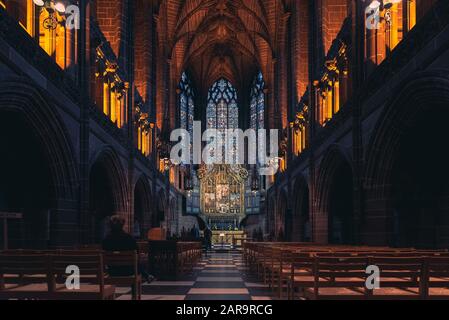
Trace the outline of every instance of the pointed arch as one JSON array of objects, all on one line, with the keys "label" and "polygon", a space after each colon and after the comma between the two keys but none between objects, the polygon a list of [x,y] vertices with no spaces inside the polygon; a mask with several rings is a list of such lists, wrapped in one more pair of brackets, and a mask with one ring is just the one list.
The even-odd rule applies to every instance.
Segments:
[{"label": "pointed arch", "polygon": [[152,219],[154,214],[153,209],[153,200],[152,193],[148,177],[143,173],[138,179],[134,187],[134,232],[136,235],[139,234],[141,238],[145,237],[146,233],[152,226]]},{"label": "pointed arch", "polygon": [[129,227],[133,224],[129,220],[130,216],[126,214],[129,208],[128,183],[119,158],[113,148],[109,146],[104,146],[93,156],[90,162],[89,177],[89,202],[90,220],[89,241],[92,243],[99,243],[105,238],[109,231],[109,218],[114,215],[122,215],[127,221],[125,228],[129,231]]},{"label": "pointed arch", "polygon": [[365,173],[365,190],[367,201],[370,205],[365,211],[363,230],[367,242],[393,246],[410,246],[422,248],[434,248],[447,247],[449,217],[447,202],[449,195],[449,171],[447,167],[448,155],[440,146],[445,144],[448,134],[446,120],[449,115],[449,80],[446,70],[421,72],[411,76],[402,83],[400,92],[388,103],[378,121],[368,147],[366,158],[368,161]]},{"label": "pointed arch", "polygon": [[63,226],[71,225],[76,219],[78,192],[78,181],[79,175],[77,161],[68,130],[53,104],[49,103],[51,99],[43,94],[36,85],[25,79],[19,77],[0,82],[0,145],[4,153],[0,161],[0,211],[19,212],[23,213],[23,220],[11,222],[10,247],[45,248],[49,245],[63,242],[69,245],[75,242],[77,237],[74,223],[72,229],[66,230]]},{"label": "pointed arch", "polygon": [[309,190],[309,185],[307,179],[304,175],[301,175],[295,179],[293,190],[293,208],[291,230],[291,234],[292,236],[290,240],[297,242],[308,242],[312,240],[311,227],[311,220],[309,199],[310,195]]},{"label": "pointed arch", "polygon": [[356,240],[355,227],[355,219],[353,209],[353,171],[351,158],[347,152],[340,146],[336,144],[330,147],[321,161],[317,182],[317,189],[318,213],[314,218],[314,233],[321,242],[327,242],[339,244],[353,244]]},{"label": "pointed arch", "polygon": [[0,112],[9,112],[18,113],[31,126],[34,133],[44,146],[45,153],[50,164],[50,168],[54,182],[55,198],[74,198],[77,192],[75,187],[79,176],[77,163],[72,143],[68,131],[59,115],[55,110],[53,106],[48,103],[49,100],[44,97],[34,84],[30,83],[27,79],[18,78],[0,82]]}]

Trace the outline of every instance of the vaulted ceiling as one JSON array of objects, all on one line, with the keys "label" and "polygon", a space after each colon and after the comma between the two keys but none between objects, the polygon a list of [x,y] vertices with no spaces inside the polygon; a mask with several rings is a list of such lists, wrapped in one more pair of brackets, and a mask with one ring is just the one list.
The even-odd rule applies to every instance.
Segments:
[{"label": "vaulted ceiling", "polygon": [[174,76],[178,78],[183,71],[187,69],[200,91],[206,90],[216,80],[221,77],[225,77],[238,87],[251,82],[257,71],[261,69],[265,77],[269,71],[282,35],[281,23],[285,18],[285,9],[289,2],[279,0],[166,0],[160,2],[159,13],[157,23],[159,43],[166,56],[172,63],[176,70]]}]

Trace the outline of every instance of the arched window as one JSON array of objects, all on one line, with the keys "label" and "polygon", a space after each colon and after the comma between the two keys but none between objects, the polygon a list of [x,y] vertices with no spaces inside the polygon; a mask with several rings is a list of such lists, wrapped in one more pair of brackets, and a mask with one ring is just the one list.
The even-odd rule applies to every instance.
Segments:
[{"label": "arched window", "polygon": [[[179,86],[179,97],[180,123],[180,127],[188,131],[191,137],[193,137],[194,112],[194,95],[191,83],[186,73],[184,72],[181,77],[181,80]],[[191,156],[193,160],[193,155],[191,155]]]},{"label": "arched window", "polygon": [[185,72],[184,74],[183,72],[179,86],[180,92],[179,100],[180,104],[180,122],[181,128],[187,130],[192,136],[193,134],[194,110],[194,102],[193,100],[194,96],[191,84]]},{"label": "arched window", "polygon": [[208,96],[207,119],[207,129],[238,129],[238,117],[237,94],[235,89],[230,82],[224,79],[220,79],[211,86]]},{"label": "arched window", "polygon": [[263,76],[260,71],[255,78],[251,89],[250,112],[250,128],[256,130],[260,129],[264,129],[265,105],[265,97],[264,92],[265,82],[264,84]]},{"label": "arched window", "polygon": [[[228,129],[238,129],[239,125],[239,112],[237,102],[237,93],[235,89],[229,81],[225,79],[220,79],[212,85],[212,86],[209,90],[208,96],[207,115],[207,129],[217,129],[222,134],[223,140],[223,146],[222,160],[224,160],[226,139],[225,130]],[[231,156],[234,163],[237,161],[236,156],[237,141],[232,141]],[[214,151],[211,152],[211,157],[214,157]]]}]

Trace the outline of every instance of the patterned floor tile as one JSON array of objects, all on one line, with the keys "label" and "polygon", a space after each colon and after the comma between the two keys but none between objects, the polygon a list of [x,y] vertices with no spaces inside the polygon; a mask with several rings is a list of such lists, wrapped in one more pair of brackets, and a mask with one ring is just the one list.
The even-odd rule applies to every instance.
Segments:
[{"label": "patterned floor tile", "polygon": [[199,282],[243,282],[243,279],[240,277],[229,277],[223,276],[225,277],[198,277],[196,281]]},{"label": "patterned floor tile", "polygon": [[272,298],[268,296],[265,297],[261,296],[253,296],[252,295],[251,300],[256,301],[267,301],[272,300]]},{"label": "patterned floor tile", "polygon": [[223,282],[196,282],[194,286],[194,288],[245,288],[244,283],[242,282],[230,282],[227,281]]},{"label": "patterned floor tile", "polygon": [[185,300],[198,301],[234,301],[232,300],[239,301],[249,301],[251,300],[251,296],[247,295],[187,295],[187,296]]},{"label": "patterned floor tile", "polygon": [[185,286],[190,287],[194,285],[195,281],[155,281],[150,284],[146,285],[147,286]]},{"label": "patterned floor tile", "polygon": [[[261,284],[258,280],[251,276],[247,267],[240,254],[220,253],[215,253],[203,258],[200,263],[195,266],[192,272],[180,278],[179,281],[155,281],[150,284],[144,284],[142,287],[142,300],[216,300],[220,301],[235,300],[269,300],[273,298],[272,291],[265,285]],[[117,300],[131,300],[131,288],[117,288]]]},{"label": "patterned floor tile", "polygon": [[189,291],[191,287],[192,286],[145,286],[143,287],[142,288],[142,293],[148,295],[155,295],[159,294],[164,295],[186,295]]},{"label": "patterned floor tile", "polygon": [[[184,295],[142,295],[141,299],[142,301],[159,300],[163,300],[174,301],[185,300],[186,296]],[[120,297],[116,300],[132,300],[131,295],[124,295]]]},{"label": "patterned floor tile", "polygon": [[208,295],[206,294],[213,295],[248,295],[249,293],[248,289],[244,288],[192,288],[188,293],[188,295],[196,295],[194,294],[203,295]]}]

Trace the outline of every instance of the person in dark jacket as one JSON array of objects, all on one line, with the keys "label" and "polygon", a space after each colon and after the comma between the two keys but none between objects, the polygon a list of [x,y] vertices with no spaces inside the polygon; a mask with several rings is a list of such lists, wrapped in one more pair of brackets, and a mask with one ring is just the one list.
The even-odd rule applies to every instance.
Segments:
[{"label": "person in dark jacket", "polygon": [[103,241],[102,246],[104,251],[138,251],[137,241],[129,234],[124,231],[123,228],[125,224],[125,219],[122,217],[117,215],[110,218],[110,232]]},{"label": "person in dark jacket", "polygon": [[[124,231],[123,228],[125,224],[125,220],[122,216],[115,215],[110,218],[110,232],[103,241],[102,246],[103,250],[111,252],[120,251],[134,251],[138,252],[138,246],[136,240],[129,234]],[[132,275],[134,271],[132,266],[117,266],[113,267],[108,267],[108,272],[112,277],[127,276]],[[139,271],[145,279],[149,282],[153,281],[154,277],[147,274],[144,269],[140,266],[138,266]]]},{"label": "person in dark jacket", "polygon": [[204,232],[204,237],[206,245],[207,250],[211,250],[212,246],[212,231],[207,227]]}]

